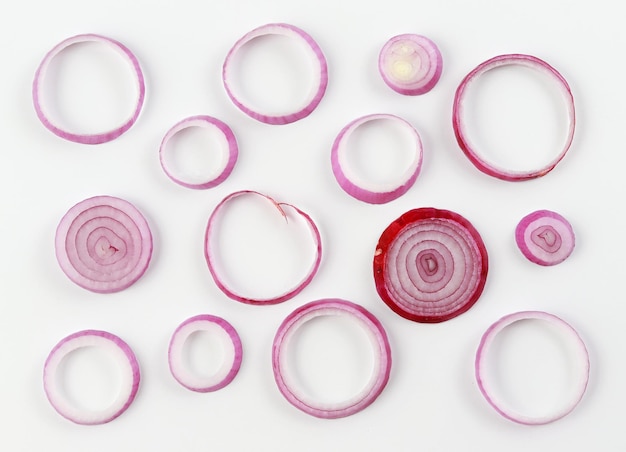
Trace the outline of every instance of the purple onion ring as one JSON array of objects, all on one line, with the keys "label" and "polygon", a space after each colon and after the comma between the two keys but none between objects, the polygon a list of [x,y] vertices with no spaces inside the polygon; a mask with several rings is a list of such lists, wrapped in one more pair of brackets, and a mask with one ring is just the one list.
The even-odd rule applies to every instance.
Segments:
[{"label": "purple onion ring", "polygon": [[571,255],[575,246],[575,235],[571,224],[562,216],[555,212],[547,210],[539,210],[526,215],[518,224],[515,231],[516,243],[524,256],[532,262],[545,266],[551,266],[561,263]]}]

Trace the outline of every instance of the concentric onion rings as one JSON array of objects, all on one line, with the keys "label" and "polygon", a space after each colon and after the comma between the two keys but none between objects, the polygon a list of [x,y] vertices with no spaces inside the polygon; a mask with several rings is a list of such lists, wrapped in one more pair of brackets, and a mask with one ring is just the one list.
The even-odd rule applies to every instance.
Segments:
[{"label": "concentric onion rings", "polygon": [[539,210],[526,215],[518,224],[515,231],[516,243],[524,256],[530,261],[543,266],[551,266],[561,263],[571,255],[575,246],[575,235],[571,224],[562,216],[555,212],[547,210]]}]

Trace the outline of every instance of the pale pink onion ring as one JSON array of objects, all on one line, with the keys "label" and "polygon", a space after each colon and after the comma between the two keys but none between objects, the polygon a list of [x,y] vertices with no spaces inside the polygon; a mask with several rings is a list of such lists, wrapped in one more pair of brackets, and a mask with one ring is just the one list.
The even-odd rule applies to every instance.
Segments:
[{"label": "pale pink onion ring", "polygon": [[[168,177],[175,182],[185,187],[193,189],[206,189],[215,187],[224,181],[231,173],[236,163],[238,156],[238,145],[234,134],[228,125],[216,118],[204,115],[199,115],[186,118],[174,125],[165,135],[161,143],[159,151],[159,155],[161,166]],[[218,130],[224,143],[222,143],[226,157],[218,170],[216,175],[205,181],[200,183],[194,183],[188,182],[175,175],[167,165],[165,156],[168,151],[168,144],[172,137],[184,130],[191,127],[200,127]]]},{"label": "pale pink onion ring", "polygon": [[[331,152],[331,164],[334,175],[341,188],[351,196],[361,201],[373,204],[380,204],[389,202],[403,195],[412,187],[420,172],[423,158],[423,149],[420,137],[415,128],[405,120],[397,116],[388,114],[371,114],[357,119],[351,122],[342,129],[334,141]],[[398,178],[399,182],[389,186],[382,187],[374,186],[366,181],[359,181],[350,171],[346,156],[349,140],[354,131],[369,122],[383,120],[393,121],[409,131],[414,141],[414,151],[413,158],[403,174]]]},{"label": "pale pink onion ring", "polygon": [[524,256],[532,262],[545,266],[551,266],[561,263],[571,255],[575,246],[575,235],[571,224],[562,216],[555,212],[547,210],[539,210],[526,215],[518,224],[515,231],[516,243]]},{"label": "pale pink onion ring", "polygon": [[130,286],[144,274],[150,262],[153,247],[151,231],[147,222],[139,210],[127,201],[112,196],[96,196],[82,201],[74,206],[64,215],[57,228],[55,239],[56,257],[63,272],[76,284],[91,291],[101,293],[110,293],[120,291]]},{"label": "pale pink onion ring", "polygon": [[[114,140],[127,131],[137,120],[141,111],[145,97],[145,83],[143,74],[137,58],[126,46],[116,40],[96,34],[81,34],[69,38],[56,45],[53,49],[48,52],[37,69],[33,83],[32,92],[34,107],[38,117],[44,126],[57,136],[70,141],[85,144],[100,144]],[[71,45],[85,42],[100,42],[110,46],[122,56],[131,66],[134,72],[138,89],[138,95],[134,109],[129,118],[120,126],[102,133],[90,134],[80,134],[65,130],[55,124],[47,117],[41,100],[42,96],[43,83],[48,67],[54,58]]]},{"label": "pale pink onion ring", "polygon": [[[140,382],[140,371],[138,362],[132,350],[122,339],[108,332],[95,330],[85,330],[70,335],[60,341],[51,351],[45,362],[43,376],[44,391],[51,405],[60,415],[77,424],[92,425],[102,424],[112,421],[126,411],[136,397]],[[111,354],[122,370],[122,386],[116,398],[108,407],[101,410],[88,410],[77,407],[69,401],[60,389],[61,384],[58,380],[57,372],[63,359],[72,352],[82,347],[101,347]]]},{"label": "pale pink onion ring", "polygon": [[[481,171],[491,176],[508,181],[522,181],[543,176],[552,170],[565,156],[573,141],[575,126],[575,111],[573,95],[567,82],[560,73],[546,62],[534,56],[521,54],[507,54],[494,57],[482,63],[473,70],[463,79],[456,92],[453,107],[453,127],[457,141],[462,150],[471,162]],[[505,169],[487,161],[468,137],[467,126],[464,120],[464,102],[466,93],[473,82],[486,72],[505,65],[519,65],[529,67],[537,70],[556,81],[566,103],[569,122],[566,138],[560,153],[543,167],[534,170],[524,171]]]},{"label": "pale pink onion ring", "polygon": [[[296,309],[284,320],[278,329],[273,343],[272,362],[275,380],[279,390],[288,401],[297,408],[310,415],[321,418],[332,419],[350,416],[366,408],[381,394],[388,381],[391,368],[391,349],[386,333],[382,325],[376,317],[364,308],[351,302],[339,299],[322,299],[307,304]],[[339,315],[348,316],[356,320],[367,334],[374,349],[374,364],[372,374],[367,384],[359,393],[347,400],[335,403],[322,403],[311,398],[300,389],[287,370],[287,350],[296,331],[307,322],[319,316],[328,316]]]},{"label": "pale pink onion ring", "polygon": [[[540,311],[524,311],[506,315],[489,327],[482,337],[476,353],[475,366],[475,374],[479,389],[489,404],[502,416],[512,421],[526,425],[540,425],[553,422],[569,414],[578,404],[585,393],[589,378],[589,354],[583,341],[574,328],[563,320],[555,315]],[[503,400],[498,400],[493,396],[489,383],[486,379],[485,370],[488,352],[497,335],[507,327],[516,322],[530,319],[534,319],[547,322],[551,326],[560,331],[576,346],[577,352],[578,382],[574,395],[568,403],[552,412],[541,416],[530,416],[517,412],[511,408]]]},{"label": "pale pink onion ring", "polygon": [[[240,368],[243,352],[241,341],[239,335],[229,322],[219,317],[210,315],[197,315],[186,320],[177,327],[172,336],[168,350],[168,363],[172,375],[181,385],[190,390],[203,393],[216,391],[228,385],[236,376]],[[224,349],[225,355],[221,366],[214,375],[198,376],[189,370],[183,359],[183,350],[188,337],[199,331],[206,331],[211,334],[226,336],[231,346]]]},{"label": "pale pink onion ring", "polygon": [[[238,40],[228,53],[223,65],[222,76],[225,89],[232,102],[243,112],[254,119],[267,124],[278,125],[288,124],[306,117],[312,113],[318,105],[325,93],[328,82],[328,72],[326,59],[320,47],[311,36],[299,28],[289,24],[281,23],[271,23],[257,28],[251,31]],[[302,107],[296,111],[281,115],[270,115],[254,110],[243,102],[232,89],[229,81],[233,56],[246,44],[256,38],[270,34],[277,35],[282,35],[302,41],[307,46],[311,59],[316,65],[314,86]]]}]

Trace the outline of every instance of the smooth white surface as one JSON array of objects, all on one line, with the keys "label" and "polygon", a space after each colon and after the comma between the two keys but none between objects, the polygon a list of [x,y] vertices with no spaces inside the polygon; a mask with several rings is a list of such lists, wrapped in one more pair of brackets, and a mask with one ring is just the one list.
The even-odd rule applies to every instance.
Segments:
[{"label": "smooth white surface", "polygon": [[[3,62],[0,74],[0,115],[4,156],[0,170],[1,304],[0,450],[18,451],[204,450],[339,451],[624,451],[623,418],[626,394],[624,267],[626,222],[623,133],[626,122],[623,51],[626,36],[617,2],[531,0],[519,2],[477,0],[360,2],[355,0],[303,2],[289,0],[212,2],[185,0],[174,2],[109,0],[105,2],[28,0],[16,3],[0,19]],[[452,98],[457,85],[467,72],[489,57],[508,52],[532,53],[558,68],[573,88],[579,121],[572,149],[546,178],[510,184],[481,174],[469,163],[456,144],[451,125]],[[271,342],[278,324],[295,307],[321,297],[342,297],[362,304],[380,319],[390,336],[394,362],[389,385],[373,405],[353,417],[330,421],[310,418],[284,401],[274,384],[271,367]],[[211,210],[226,194],[239,189],[255,189],[298,206],[315,217],[322,232],[326,254],[314,282],[296,298],[278,306],[254,307],[228,300],[211,281],[202,250],[204,229]],[[387,224],[409,209],[424,206],[455,210],[469,219],[481,233],[490,255],[490,274],[483,296],[469,312],[444,324],[419,325],[398,317],[379,300],[373,285],[371,262],[378,237]],[[474,353],[484,329],[506,313],[537,308],[566,318],[584,338],[591,356],[591,378],[587,394],[575,411],[557,423],[532,429],[504,420],[486,404],[476,387],[473,372]],[[41,126],[32,107],[31,84],[35,69],[46,52],[65,37],[84,32],[100,33],[121,40],[139,57],[147,79],[147,99],[136,126],[111,143],[91,147],[63,141]],[[268,126],[248,118],[229,102],[220,79],[222,62],[232,43],[254,27],[276,21],[292,22],[312,35],[327,55],[330,78],[328,89],[317,110],[303,120],[287,126]],[[81,199],[100,194],[119,196],[132,202],[148,217],[156,247],[149,270],[127,291],[106,295],[90,293],[68,281],[54,259],[54,229],[66,210]],[[112,423],[96,427],[79,427],[60,417],[47,403],[42,386],[43,363],[50,348],[68,333],[87,328],[105,329],[124,338],[137,354],[144,379],[132,407]],[[330,147],[341,127],[357,116],[379,112],[396,114],[412,122],[424,139],[424,167],[416,183],[404,197],[383,206],[365,205],[348,196],[337,186],[330,169]],[[239,332],[246,351],[241,371],[232,384],[217,393],[200,395],[185,390],[172,379],[167,367],[167,344],[172,330],[185,318],[202,312],[225,317]],[[229,180],[209,191],[192,191],[171,183],[158,164],[158,146],[163,135],[174,122],[193,114],[211,114],[231,125],[240,145],[240,158]],[[377,53],[390,36],[407,32],[425,34],[438,44],[444,59],[444,71],[436,88],[419,98],[396,95],[384,84],[377,70]],[[579,239],[570,259],[548,269],[528,262],[515,247],[514,228],[521,217],[538,208],[557,210],[569,219]]]}]

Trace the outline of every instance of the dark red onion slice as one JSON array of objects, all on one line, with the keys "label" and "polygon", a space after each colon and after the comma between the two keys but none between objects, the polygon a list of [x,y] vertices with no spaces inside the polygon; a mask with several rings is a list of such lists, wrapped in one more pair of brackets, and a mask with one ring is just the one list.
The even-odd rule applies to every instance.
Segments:
[{"label": "dark red onion slice", "polygon": [[434,87],[440,78],[442,71],[443,61],[442,56],[436,44],[427,37],[415,34],[403,34],[391,38],[383,47],[379,55],[378,65],[380,74],[387,85],[396,92],[405,95],[418,95],[426,93]]},{"label": "dark red onion slice", "polygon": [[[553,422],[569,414],[578,404],[585,393],[589,377],[589,354],[583,341],[574,328],[563,320],[555,315],[540,311],[524,311],[506,315],[489,327],[482,337],[476,354],[475,365],[475,374],[479,389],[489,404],[502,416],[512,421],[526,425],[540,425]],[[496,338],[500,332],[517,321],[532,319],[548,322],[550,326],[559,331],[576,347],[577,355],[577,363],[579,378],[574,396],[562,407],[557,407],[553,412],[538,416],[531,416],[520,413],[508,406],[504,400],[499,400],[494,397],[490,383],[486,377],[486,366],[488,353]]]},{"label": "dark red onion slice", "polygon": [[[491,176],[508,181],[519,181],[531,179],[543,176],[552,170],[563,158],[569,149],[573,139],[575,127],[575,111],[573,95],[567,82],[560,73],[546,62],[534,56],[521,54],[507,54],[494,57],[482,63],[473,70],[463,79],[456,92],[453,107],[453,126],[457,141],[462,150],[471,162],[481,171]],[[558,155],[544,166],[533,170],[523,171],[518,171],[500,167],[488,161],[479,151],[469,138],[466,122],[464,120],[464,102],[469,86],[486,72],[505,65],[519,65],[529,67],[537,70],[556,81],[567,105],[567,111],[569,122],[567,134],[562,148]]]},{"label": "dark red onion slice", "polygon": [[[312,113],[323,97],[328,83],[328,72],[326,59],[321,49],[312,37],[299,28],[289,24],[281,23],[272,23],[257,28],[251,31],[238,40],[228,53],[223,66],[222,75],[225,89],[232,102],[242,111],[249,116],[259,121],[267,124],[278,125],[288,124],[306,117]],[[271,115],[255,110],[243,102],[233,90],[230,81],[231,64],[234,56],[244,45],[256,38],[270,34],[281,35],[302,41],[309,51],[311,60],[316,66],[314,75],[315,79],[314,86],[301,108],[296,111],[281,115]]]},{"label": "dark red onion slice", "polygon": [[[418,133],[412,125],[398,116],[387,114],[372,114],[357,119],[351,122],[343,128],[334,141],[331,152],[331,163],[333,172],[338,183],[346,193],[361,201],[373,204],[380,204],[389,202],[401,196],[411,188],[420,172],[423,158],[422,142]],[[380,186],[360,180],[352,173],[347,162],[346,154],[349,141],[355,130],[367,123],[374,121],[384,121],[382,120],[393,121],[409,131],[414,141],[415,152],[409,166],[405,170],[403,174],[398,178],[398,182],[388,186]]]},{"label": "dark red onion slice", "polygon": [[78,285],[93,292],[108,293],[120,291],[130,286],[144,274],[149,264],[153,249],[151,232],[147,222],[141,213],[130,203],[122,199],[109,196],[96,196],[80,202],[71,208],[63,217],[57,228],[55,240],[56,255],[61,268],[68,277]]},{"label": "dark red onion slice", "polygon": [[[176,124],[167,132],[162,141],[159,151],[160,163],[165,173],[175,182],[185,187],[195,189],[206,189],[214,187],[223,182],[231,173],[236,163],[238,156],[238,146],[234,134],[228,125],[218,119],[208,116],[200,115],[186,118]],[[174,151],[169,149],[168,145],[170,140],[178,133],[190,127],[202,127],[216,130],[220,133],[223,143],[221,143],[222,149],[227,157],[222,160],[222,164],[218,169],[217,173],[204,182],[194,183],[184,180],[176,175],[167,165],[166,153]]]},{"label": "dark red onion slice", "polygon": [[[297,408],[310,415],[321,418],[332,419],[350,416],[366,408],[381,394],[388,381],[391,368],[391,350],[385,330],[376,317],[364,308],[351,302],[339,299],[323,299],[312,302],[300,307],[291,313],[282,323],[278,329],[273,343],[272,362],[275,380],[279,390],[288,401]],[[323,403],[313,399],[302,391],[288,370],[287,363],[288,350],[291,341],[297,330],[307,322],[319,316],[329,316],[338,315],[348,316],[356,320],[368,335],[374,350],[375,361],[372,374],[367,384],[359,393],[347,400],[336,403]]]},{"label": "dark red onion slice", "polygon": [[[48,52],[40,64],[36,72],[33,84],[32,93],[35,110],[42,124],[54,134],[66,140],[84,144],[100,144],[114,140],[127,131],[137,120],[141,111],[145,97],[145,80],[139,62],[133,53],[121,43],[111,38],[95,34],[81,34],[69,38],[56,45],[53,49]],[[134,109],[129,118],[120,126],[102,133],[90,134],[80,134],[65,130],[52,122],[46,114],[42,100],[43,81],[52,60],[64,50],[72,45],[84,42],[100,42],[112,47],[116,51],[128,62],[134,71],[138,88],[138,95]]]},{"label": "dark red onion slice", "polygon": [[575,246],[575,235],[571,225],[564,217],[555,212],[547,210],[539,210],[526,215],[518,224],[515,231],[516,242],[522,254],[532,262],[545,266],[551,266],[561,263],[571,255]]},{"label": "dark red onion slice", "polygon": [[[312,280],[320,266],[322,253],[321,238],[318,228],[310,216],[296,207],[290,204],[278,202],[268,196],[258,192],[250,190],[243,190],[232,193],[224,198],[215,208],[210,217],[207,226],[205,236],[205,257],[211,274],[216,284],[221,291],[230,298],[244,303],[258,305],[275,304],[283,302],[293,297],[301,292]],[[310,268],[303,278],[292,288],[281,294],[274,297],[266,298],[255,298],[243,296],[237,293],[232,289],[228,287],[217,271],[217,262],[210,246],[213,230],[217,223],[220,211],[233,199],[243,195],[250,195],[261,196],[273,204],[278,210],[283,217],[288,218],[283,208],[288,207],[292,208],[298,215],[304,219],[311,233],[313,240],[313,244],[316,251],[315,258]]]},{"label": "dark red onion slice", "polygon": [[[226,386],[234,379],[238,372],[241,364],[243,352],[241,341],[239,335],[229,322],[219,317],[210,315],[198,315],[185,320],[174,332],[170,341],[168,352],[169,368],[174,378],[183,386],[190,390],[203,393],[216,391]],[[184,349],[187,339],[193,334],[200,331],[205,331],[211,334],[225,337],[230,346],[226,346],[224,350],[224,358],[221,366],[213,375],[199,376],[190,371],[184,361]]]},{"label": "dark red onion slice", "polygon": [[[55,410],[62,416],[75,423],[85,425],[93,425],[102,424],[112,421],[128,409],[137,394],[140,382],[140,371],[138,362],[132,350],[122,339],[108,332],[95,330],[85,330],[70,335],[60,341],[52,350],[46,360],[44,367],[43,378],[44,390],[49,401]],[[63,385],[58,380],[57,371],[64,358],[74,351],[84,347],[99,347],[104,349],[112,355],[122,371],[122,385],[116,398],[108,407],[101,410],[88,410],[79,408],[69,401],[60,389]]]},{"label": "dark red onion slice", "polygon": [[401,316],[417,322],[434,323],[449,320],[463,313],[472,307],[482,293],[488,273],[488,258],[486,249],[480,235],[468,220],[454,212],[432,208],[419,208],[405,213],[389,225],[382,234],[376,248],[373,263],[374,278],[378,294],[389,307]]}]

